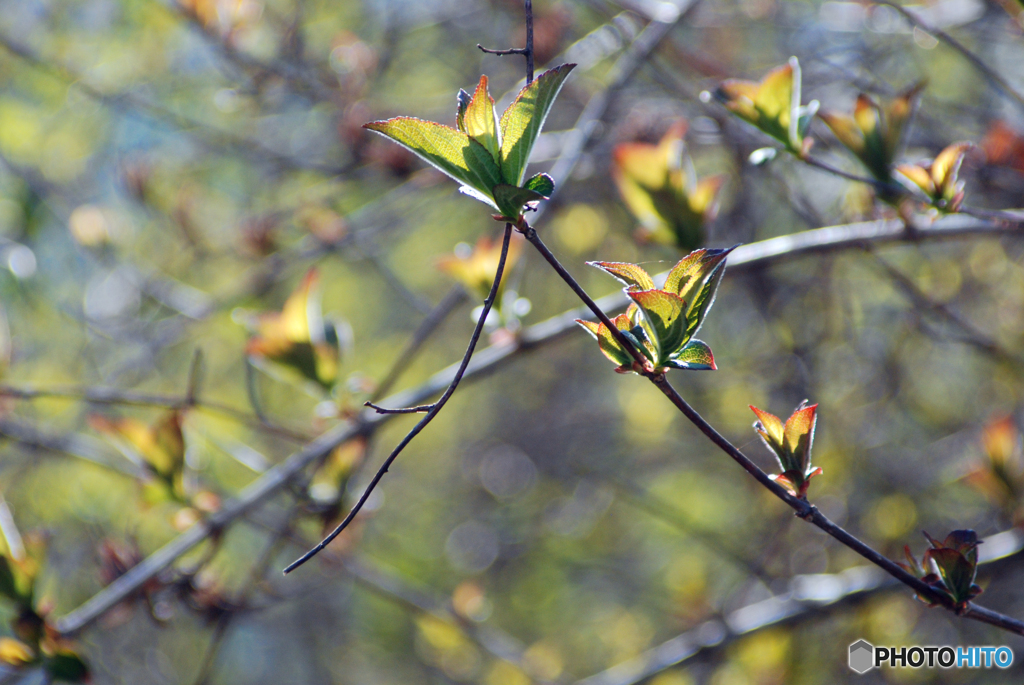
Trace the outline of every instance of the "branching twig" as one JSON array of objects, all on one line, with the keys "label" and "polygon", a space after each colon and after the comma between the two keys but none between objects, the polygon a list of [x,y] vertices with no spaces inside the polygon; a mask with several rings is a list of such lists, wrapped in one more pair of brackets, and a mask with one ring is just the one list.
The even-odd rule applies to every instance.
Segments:
[{"label": "branching twig", "polygon": [[448,387],[438,400],[430,406],[425,417],[418,422],[385,460],[348,514],[338,526],[317,545],[284,569],[285,575],[299,567],[318,553],[347,527],[363,507],[378,484],[393,462],[409,443],[432,421],[445,405],[457,388],[470,362],[493,304],[497,297],[503,273],[512,233],[512,224],[506,224],[504,232],[501,254],[489,294],[485,300],[480,316],[460,366]]},{"label": "branching twig", "polygon": [[525,0],[526,43],[524,48],[517,48],[501,50],[488,49],[479,44],[476,45],[482,52],[501,56],[508,55],[523,55],[526,60],[526,84],[534,81],[533,16],[532,0]]}]

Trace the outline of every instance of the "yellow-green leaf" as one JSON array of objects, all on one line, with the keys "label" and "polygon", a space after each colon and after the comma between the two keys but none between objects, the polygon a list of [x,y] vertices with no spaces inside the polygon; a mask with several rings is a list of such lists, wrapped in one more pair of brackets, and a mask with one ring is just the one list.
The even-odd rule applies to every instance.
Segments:
[{"label": "yellow-green leaf", "polygon": [[602,269],[615,277],[632,289],[649,290],[656,288],[654,282],[650,275],[642,268],[637,265],[629,263],[609,262],[587,262],[587,264]]},{"label": "yellow-green leaf", "polygon": [[551,107],[567,76],[576,65],[572,64],[564,64],[542,74],[522,89],[513,103],[505,111],[500,118],[501,142],[501,174],[506,182],[515,185],[521,184],[533,145],[542,128]]},{"label": "yellow-green leaf", "polygon": [[443,125],[410,117],[399,117],[391,119],[364,124],[364,128],[375,131],[392,139],[453,179],[474,189],[486,197],[490,197],[493,187],[502,182],[497,163],[485,147],[462,132]]},{"label": "yellow-green leaf", "polygon": [[480,143],[491,155],[494,160],[498,160],[500,155],[500,141],[497,117],[494,110],[494,101],[488,91],[488,76],[482,75],[477,87],[464,112],[461,128],[470,138]]}]

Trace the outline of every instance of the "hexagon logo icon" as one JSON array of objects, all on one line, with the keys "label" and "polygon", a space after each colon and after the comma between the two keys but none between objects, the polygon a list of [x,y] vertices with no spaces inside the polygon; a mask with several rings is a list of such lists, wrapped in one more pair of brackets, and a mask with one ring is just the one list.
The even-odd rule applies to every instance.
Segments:
[{"label": "hexagon logo icon", "polygon": [[859,674],[863,674],[870,670],[874,667],[874,646],[862,639],[861,639],[849,646],[849,660],[848,662],[850,669]]}]

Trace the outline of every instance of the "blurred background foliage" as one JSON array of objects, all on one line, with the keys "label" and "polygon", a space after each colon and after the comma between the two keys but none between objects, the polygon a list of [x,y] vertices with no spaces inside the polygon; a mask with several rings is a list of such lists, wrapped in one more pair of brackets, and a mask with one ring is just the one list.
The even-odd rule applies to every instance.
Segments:
[{"label": "blurred background foliage", "polygon": [[[9,559],[41,554],[30,611],[50,624],[235,495],[268,468],[372,399],[429,311],[442,321],[393,386],[414,387],[461,356],[479,304],[479,270],[494,268],[487,242],[499,229],[482,207],[403,150],[359,128],[366,121],[402,114],[453,124],[456,93],[487,73],[500,110],[520,86],[522,58],[484,55],[475,46],[518,47],[525,38],[522,3],[512,0],[7,0],[0,22],[0,435],[0,523]],[[69,642],[59,635],[24,637],[25,598],[0,601],[4,635],[55,657],[79,653],[96,683],[571,683],[618,665],[697,627],[706,650],[649,676],[656,685],[846,682],[846,646],[861,637],[877,644],[1008,644],[1024,656],[1020,639],[924,606],[899,588],[805,611],[790,621],[722,641],[708,621],[791,591],[793,578],[860,568],[864,561],[794,517],[711,446],[643,378],[616,376],[584,333],[577,330],[464,384],[448,406],[397,462],[357,524],[315,561],[284,579],[278,571],[334,524],[414,418],[402,417],[341,446],[281,492],[191,551]],[[728,274],[700,336],[714,348],[718,372],[673,374],[673,383],[708,419],[768,470],[774,463],[753,432],[749,403],[784,417],[805,397],[819,404],[812,503],[892,558],[959,527],[990,536],[1021,522],[1024,319],[1024,244],[1009,230],[940,241],[914,241],[816,253]],[[534,151],[532,174],[572,155],[574,122],[589,102],[608,99],[589,141],[536,227],[592,295],[610,294],[617,286],[584,260],[632,261],[661,272],[680,258],[672,240],[642,240],[657,227],[634,217],[618,195],[611,168],[616,146],[684,137],[693,177],[722,183],[715,214],[705,203],[685,213],[713,247],[752,242],[824,226],[894,216],[861,185],[782,156],[756,167],[746,158],[769,139],[697,95],[730,77],[755,79],[796,54],[803,69],[803,94],[831,111],[850,112],[859,91],[886,100],[927,79],[900,161],[921,162],[959,139],[979,143],[963,164],[968,206],[995,209],[1024,205],[1024,108],[945,43],[885,7],[833,0],[705,0],[692,6],[654,0],[538,0],[535,4],[537,66],[578,61]],[[1024,92],[1024,16],[1012,1],[936,0],[915,9]],[[527,247],[512,267],[489,342],[507,345],[523,327],[578,306],[571,293]],[[1024,617],[1024,570],[1012,557],[979,577],[982,604]],[[862,682],[1017,683],[1021,665],[1007,671],[875,671]],[[77,678],[0,641],[6,683]],[[813,154],[848,172],[864,173],[821,121],[812,123]],[[667,36],[629,65],[629,51],[649,23],[667,25]],[[590,682],[636,683],[627,668]],[[84,398],[88,388],[118,392]]]}]

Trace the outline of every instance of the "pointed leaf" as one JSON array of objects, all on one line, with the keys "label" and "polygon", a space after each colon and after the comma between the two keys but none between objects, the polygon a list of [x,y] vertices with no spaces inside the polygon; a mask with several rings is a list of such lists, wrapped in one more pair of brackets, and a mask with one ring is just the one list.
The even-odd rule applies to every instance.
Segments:
[{"label": "pointed leaf", "polygon": [[768,412],[758,409],[752,405],[748,405],[757,417],[759,425],[755,423],[755,429],[773,452],[778,452],[783,449],[784,429],[782,421],[774,415]]},{"label": "pointed leaf", "polygon": [[516,99],[501,116],[500,125],[502,139],[501,146],[501,174],[506,182],[517,185],[522,181],[532,148],[542,128],[549,110],[569,73],[577,65],[573,64],[564,64],[542,74],[522,89]]},{"label": "pointed leaf", "polygon": [[949,145],[937,155],[931,166],[931,175],[939,194],[946,199],[951,199],[953,189],[956,183],[959,169],[967,152],[973,148],[975,144],[968,142],[962,142]]},{"label": "pointed leaf", "polygon": [[794,456],[802,471],[806,471],[810,463],[810,458],[816,422],[816,409],[818,404],[800,408],[792,414],[786,422],[783,431],[783,444],[785,449]]},{"label": "pointed leaf", "polygon": [[463,132],[439,124],[410,117],[399,117],[391,119],[363,124],[365,128],[389,137],[450,177],[489,196],[494,185],[501,183],[501,176],[495,160],[486,149]]},{"label": "pointed leaf", "polygon": [[486,76],[482,75],[475,91],[465,110],[463,118],[463,129],[468,136],[481,144],[491,155],[496,162],[500,156],[500,142],[497,118],[494,109],[494,101],[488,91],[488,80]]},{"label": "pointed leaf", "polygon": [[864,153],[865,147],[864,134],[858,123],[854,118],[847,115],[828,111],[824,111],[818,115],[826,124],[841,143],[859,157]]},{"label": "pointed leaf", "polygon": [[896,170],[909,181],[918,187],[929,198],[935,198],[936,194],[936,187],[928,170],[918,165],[897,165]]},{"label": "pointed leaf", "polygon": [[918,98],[926,85],[926,81],[920,81],[904,91],[888,105],[885,111],[886,123],[886,131],[884,132],[885,144],[890,163],[895,159],[900,150],[905,127],[912,115]]},{"label": "pointed leaf", "polygon": [[953,549],[943,548],[928,550],[925,555],[935,562],[940,572],[940,576],[954,600],[958,603],[968,601],[976,573],[976,565],[971,563],[961,554]]},{"label": "pointed leaf", "polygon": [[637,265],[629,263],[609,262],[587,262],[587,264],[602,269],[615,277],[629,287],[644,290],[651,290],[655,288],[654,282],[650,275],[641,267]]},{"label": "pointed leaf", "polygon": [[713,354],[711,348],[704,342],[693,338],[673,357],[668,365],[674,368],[693,370],[717,370]]}]

